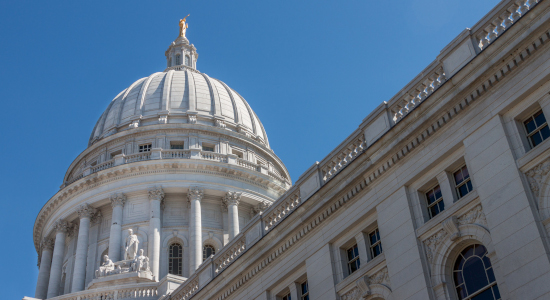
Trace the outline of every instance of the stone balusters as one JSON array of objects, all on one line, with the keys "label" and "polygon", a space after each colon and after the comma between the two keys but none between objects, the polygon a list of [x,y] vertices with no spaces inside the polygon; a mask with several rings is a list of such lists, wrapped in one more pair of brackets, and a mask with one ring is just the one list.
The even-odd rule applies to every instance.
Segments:
[{"label": "stone balusters", "polygon": [[228,214],[229,240],[232,240],[239,232],[239,225],[238,206],[241,199],[242,192],[241,194],[240,192],[228,191],[222,201],[227,205],[228,210]]},{"label": "stone balusters", "polygon": [[47,298],[55,297],[59,295],[59,290],[62,272],[63,260],[64,256],[65,244],[66,235],[69,229],[69,222],[62,220],[55,222],[54,229],[56,233],[54,246],[51,266],[48,286],[47,293]]},{"label": "stone balusters", "polygon": [[87,204],[83,204],[76,209],[80,219],[80,224],[79,228],[75,260],[73,275],[72,287],[71,291],[72,293],[77,292],[84,290],[85,286],[86,269],[88,246],[90,223],[92,216],[98,211],[92,207]]},{"label": "stone balusters", "polygon": [[161,215],[161,203],[164,199],[164,192],[161,186],[156,186],[148,190],[149,195],[150,205],[150,215],[148,233],[148,238],[149,242],[148,249],[149,250],[148,255],[150,259],[150,268],[155,280],[159,280],[160,247]]},{"label": "stone balusters", "polygon": [[188,193],[188,200],[190,204],[189,228],[190,246],[190,258],[189,262],[190,268],[189,272],[191,276],[202,262],[202,232],[201,205],[201,201],[204,195],[204,190],[199,187],[190,187]]},{"label": "stone balusters", "polygon": [[41,299],[45,299],[47,296],[48,287],[51,269],[52,258],[52,254],[54,247],[54,240],[47,238],[42,241],[40,248],[42,249],[41,257],[38,278],[35,293],[35,298]]},{"label": "stone balusters", "polygon": [[121,260],[120,255],[121,251],[122,233],[122,223],[123,207],[127,198],[123,193],[116,193],[111,196],[110,200],[113,209],[112,213],[109,243],[108,255],[111,260],[115,262]]}]

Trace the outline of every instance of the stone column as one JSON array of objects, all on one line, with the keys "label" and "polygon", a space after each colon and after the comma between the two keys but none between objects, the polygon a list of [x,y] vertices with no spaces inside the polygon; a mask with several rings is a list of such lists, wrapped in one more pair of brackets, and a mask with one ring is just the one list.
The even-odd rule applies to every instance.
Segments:
[{"label": "stone column", "polygon": [[158,282],[159,279],[159,273],[160,251],[160,241],[161,219],[160,221],[161,213],[161,202],[164,198],[164,192],[160,186],[158,187],[156,186],[149,190],[150,210],[150,214],[148,234],[149,250],[148,256],[150,260],[150,268],[153,275]]},{"label": "stone column", "polygon": [[35,298],[41,299],[45,299],[47,297],[47,293],[51,269],[52,257],[52,253],[54,246],[54,240],[46,238],[42,241],[41,246],[42,251],[41,255],[39,271],[35,293]]},{"label": "stone column", "polygon": [[97,210],[87,204],[83,204],[76,210],[80,218],[80,224],[79,228],[76,252],[75,257],[75,262],[73,274],[72,288],[71,291],[72,293],[84,290],[85,286],[86,269],[88,246],[90,223],[91,217],[95,214]]},{"label": "stone column", "polygon": [[189,264],[190,268],[189,273],[190,276],[195,273],[195,271],[202,262],[202,239],[201,206],[201,201],[204,194],[204,190],[198,187],[190,187],[188,194],[188,200],[190,203],[189,229],[190,247],[190,255]]},{"label": "stone column", "polygon": [[59,290],[62,272],[63,261],[64,255],[66,234],[69,228],[69,222],[62,220],[58,220],[54,226],[54,230],[56,231],[56,235],[53,254],[50,273],[47,294],[47,298],[55,297],[59,295]]},{"label": "stone column", "polygon": [[122,193],[116,193],[110,196],[111,204],[113,209],[112,214],[109,242],[108,257],[114,262],[121,261],[120,253],[121,255],[122,231],[122,221],[123,207],[126,200],[126,196]]},{"label": "stone column", "polygon": [[226,204],[228,208],[228,214],[229,240],[231,241],[239,232],[239,222],[238,209],[238,205],[241,199],[241,193],[232,191],[228,191],[223,200]]}]

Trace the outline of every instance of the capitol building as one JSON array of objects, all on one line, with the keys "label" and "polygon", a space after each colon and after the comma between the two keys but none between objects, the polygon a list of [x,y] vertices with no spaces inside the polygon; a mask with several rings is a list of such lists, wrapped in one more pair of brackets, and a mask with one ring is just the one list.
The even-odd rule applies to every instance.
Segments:
[{"label": "capitol building", "polygon": [[414,79],[363,119],[362,123],[320,162],[314,162],[293,184],[286,167],[271,148],[266,130],[248,102],[228,85],[197,70],[198,50],[186,37],[187,18],[180,20],[180,33],[165,52],[166,69],[137,80],[114,97],[96,123],[86,148],[69,166],[59,191],[46,202],[36,218],[33,233],[39,268],[35,296],[22,299],[83,300],[142,300],[233,299],[282,300],[316,299],[425,300],[550,299],[550,131],[547,120],[550,116],[550,0],[503,0],[472,27],[464,30]]}]

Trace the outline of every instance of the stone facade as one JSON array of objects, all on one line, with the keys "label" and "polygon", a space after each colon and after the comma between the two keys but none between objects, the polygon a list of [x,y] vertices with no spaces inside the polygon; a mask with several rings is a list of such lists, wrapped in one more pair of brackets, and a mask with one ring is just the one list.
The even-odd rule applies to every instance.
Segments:
[{"label": "stone facade", "polygon": [[[222,119],[207,113],[168,114],[156,123],[143,116],[133,127],[113,125],[114,131],[96,125],[89,146],[69,168],[62,188],[42,209],[35,224],[34,239],[40,260],[36,298],[64,299],[282,299],[288,295],[293,299],[332,299],[463,299],[462,289],[472,296],[483,291],[501,299],[550,299],[550,175],[550,131],[542,115],[550,117],[550,1],[501,1],[479,22],[456,37],[424,71],[398,93],[367,116],[361,125],[322,161],[316,163],[292,185],[284,166],[269,148],[263,127],[241,125],[237,108],[231,118]],[[93,276],[104,255],[122,257],[126,229],[132,229],[150,265],[152,279],[133,275],[97,278]],[[489,283],[476,290],[465,290],[457,280],[463,264],[456,263],[473,255],[482,258]],[[181,51],[197,52],[187,41],[177,40],[166,53],[170,72],[197,72],[194,53],[189,66],[174,68],[173,56]],[[174,274],[174,242],[181,246],[181,273]],[[116,108],[118,96],[101,119],[107,119]],[[210,93],[210,100],[215,104],[220,94]],[[170,75],[161,74],[145,80],[153,81]],[[525,125],[532,117],[537,126]],[[207,256],[207,245],[216,251]]]}]

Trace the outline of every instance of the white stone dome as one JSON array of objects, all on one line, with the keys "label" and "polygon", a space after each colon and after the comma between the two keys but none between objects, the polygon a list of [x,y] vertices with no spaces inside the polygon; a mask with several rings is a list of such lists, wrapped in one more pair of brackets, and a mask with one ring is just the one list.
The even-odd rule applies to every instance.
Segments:
[{"label": "white stone dome", "polygon": [[215,126],[242,133],[259,141],[269,148],[268,139],[262,124],[257,116],[242,96],[222,82],[192,68],[182,65],[177,65],[138,80],[117,95],[111,102],[96,124],[90,137],[89,146],[103,138],[118,132],[132,129],[139,126],[180,123],[192,123]]}]

